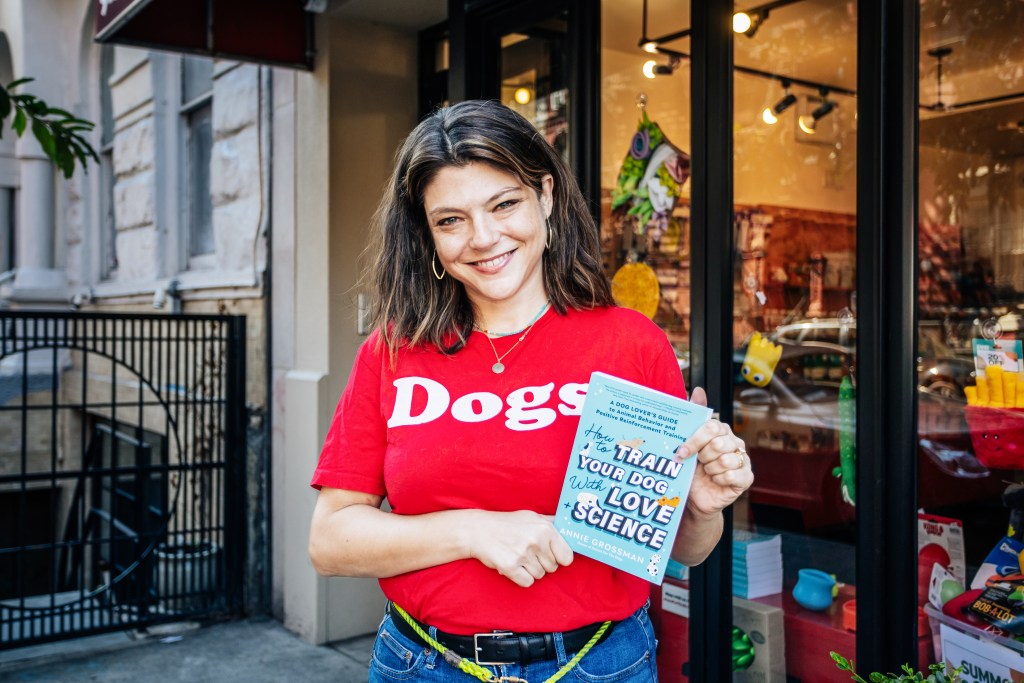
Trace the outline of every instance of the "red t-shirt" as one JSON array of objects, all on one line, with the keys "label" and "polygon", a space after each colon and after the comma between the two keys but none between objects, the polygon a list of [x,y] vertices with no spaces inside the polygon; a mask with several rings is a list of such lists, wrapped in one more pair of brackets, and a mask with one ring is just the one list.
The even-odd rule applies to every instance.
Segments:
[{"label": "red t-shirt", "polygon": [[[647,318],[629,309],[612,308],[568,312],[564,317],[549,309],[536,323],[526,338],[504,358],[504,374],[492,373],[495,354],[483,333],[473,332],[465,348],[450,357],[428,347],[400,349],[394,369],[374,334],[360,349],[325,442],[311,485],[353,490],[387,497],[394,514],[415,515],[450,509],[527,510],[554,516],[591,371],[597,370],[684,398],[685,390],[675,354],[664,333]],[[578,554],[570,564],[524,588],[472,558],[379,580],[385,595],[422,621],[448,632],[464,634],[501,629],[522,632],[562,631],[595,622],[625,618],[645,603],[650,583]],[[509,350],[519,336],[492,339],[499,355]]]}]

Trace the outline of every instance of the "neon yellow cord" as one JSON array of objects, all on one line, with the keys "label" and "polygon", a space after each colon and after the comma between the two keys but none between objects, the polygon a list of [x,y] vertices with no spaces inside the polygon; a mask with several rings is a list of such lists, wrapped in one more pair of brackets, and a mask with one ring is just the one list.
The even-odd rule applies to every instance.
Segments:
[{"label": "neon yellow cord", "polygon": [[[486,683],[497,683],[502,680],[520,680],[509,677],[495,678],[489,670],[456,654],[429,636],[411,616],[395,603],[390,603],[396,612],[406,621],[421,638],[435,649],[451,664],[464,672]],[[566,675],[600,639],[610,626],[611,622],[607,621],[602,624],[591,638],[577,654],[544,683],[554,683]]]}]

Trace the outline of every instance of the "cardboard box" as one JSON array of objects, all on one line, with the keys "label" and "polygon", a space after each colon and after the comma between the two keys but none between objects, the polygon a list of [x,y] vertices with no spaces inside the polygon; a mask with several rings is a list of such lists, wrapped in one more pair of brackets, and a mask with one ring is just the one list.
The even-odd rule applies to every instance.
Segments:
[{"label": "cardboard box", "polygon": [[[733,681],[740,683],[786,683],[783,611],[778,607],[734,597],[733,621],[738,647],[734,653],[741,668],[734,672]],[[666,579],[662,586],[652,594],[652,618],[658,630],[659,647],[658,652],[659,683],[683,683],[689,681],[689,588],[684,583]],[[750,653],[743,649],[744,645],[752,649]],[[749,660],[739,658],[752,654]]]},{"label": "cardboard box", "polygon": [[951,573],[961,586],[967,586],[963,533],[963,524],[960,520],[934,515],[918,513],[918,602],[921,606],[927,602],[929,586],[934,564],[938,563]]},{"label": "cardboard box", "polygon": [[[734,597],[733,609],[734,643],[738,640],[736,629],[740,630],[747,640],[738,641],[742,644],[748,642],[753,646],[753,658],[747,667],[734,670],[733,683],[786,683],[784,616],[782,609],[761,603]],[[742,657],[742,651],[734,648],[734,663],[737,654]],[[743,660],[738,664],[743,667]]]}]

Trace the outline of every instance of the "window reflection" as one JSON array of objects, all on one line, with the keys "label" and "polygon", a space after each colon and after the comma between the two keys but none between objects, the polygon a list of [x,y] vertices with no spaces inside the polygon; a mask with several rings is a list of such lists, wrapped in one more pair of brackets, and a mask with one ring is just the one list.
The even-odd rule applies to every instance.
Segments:
[{"label": "window reflection", "polygon": [[501,36],[501,101],[531,121],[544,137],[561,155],[567,163],[572,163],[569,144],[569,107],[567,30],[568,24],[568,11],[518,31]]},{"label": "window reflection", "polygon": [[[734,230],[736,249],[734,275],[734,430],[745,439],[755,472],[755,484],[734,511],[733,592],[766,614],[775,614],[778,625],[765,639],[785,649],[784,661],[762,671],[763,680],[831,680],[829,650],[855,653],[856,541],[857,498],[856,473],[857,302],[856,295],[856,118],[857,4],[852,2],[795,2],[773,7],[752,32],[737,33],[734,40]],[[769,591],[750,591],[758,576],[780,576]],[[750,549],[778,538],[779,552],[767,556]],[[751,671],[737,666],[733,680],[753,680]],[[734,608],[734,626],[742,627],[742,611]]]},{"label": "window reflection", "polygon": [[[1018,34],[1024,19],[1024,7],[1018,1],[928,0],[921,3],[919,115],[919,233],[918,252],[919,381],[918,404],[920,446],[918,596],[933,626],[944,624],[954,632],[978,636],[989,646],[1021,657],[1024,646],[988,615],[1001,608],[1024,619],[1019,604],[1000,605],[998,596],[981,597],[985,585],[1019,586],[1020,563],[991,562],[1001,548],[1014,547],[1021,523],[1008,524],[1021,502],[1013,496],[1024,480],[1024,401],[1018,404],[1016,386],[1019,378],[1024,300],[1024,94],[1024,42]],[[932,642],[935,658],[940,657],[947,638],[939,635]],[[971,608],[988,600],[990,609]]]}]

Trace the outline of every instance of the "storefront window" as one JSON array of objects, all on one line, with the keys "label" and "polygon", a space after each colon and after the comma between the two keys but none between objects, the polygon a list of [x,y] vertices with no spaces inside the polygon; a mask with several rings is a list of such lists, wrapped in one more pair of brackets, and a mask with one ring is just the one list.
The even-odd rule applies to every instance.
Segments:
[{"label": "storefront window", "polygon": [[501,36],[501,101],[517,111],[536,126],[567,162],[571,164],[569,138],[569,110],[570,102],[568,82],[569,52],[567,44],[568,12],[562,12],[530,26]]},{"label": "storefront window", "polygon": [[[667,332],[689,385],[690,324],[689,187],[690,114],[689,37],[665,41],[648,53],[638,46],[642,39],[670,35],[690,25],[688,2],[631,0],[623,2],[602,2],[601,109],[601,238],[604,262],[617,303],[643,312]],[[647,18],[646,35],[642,21]]]},{"label": "storefront window", "polygon": [[[1017,1],[970,2],[966,0],[922,1],[919,68],[918,401],[919,449],[918,600],[936,633],[930,644],[934,658],[953,656],[958,664],[966,646],[993,658],[1010,656],[1020,663],[1024,648],[1019,635],[1024,634],[1022,517],[1024,506],[1024,381],[1021,342],[1024,337],[1024,45],[1018,31],[1024,23],[1024,7]],[[991,678],[1011,678],[1004,667]]]},{"label": "storefront window", "polygon": [[733,546],[734,680],[832,680],[836,673],[828,651],[855,656],[856,466],[856,164],[857,4],[837,1],[776,3],[768,10],[758,3],[738,3],[734,17],[734,232],[736,245],[734,279],[734,428],[746,441],[756,478],[753,487],[735,507]]}]

